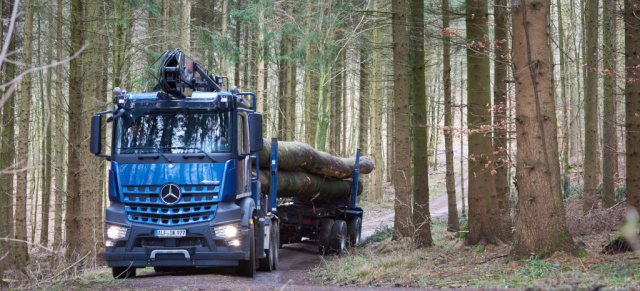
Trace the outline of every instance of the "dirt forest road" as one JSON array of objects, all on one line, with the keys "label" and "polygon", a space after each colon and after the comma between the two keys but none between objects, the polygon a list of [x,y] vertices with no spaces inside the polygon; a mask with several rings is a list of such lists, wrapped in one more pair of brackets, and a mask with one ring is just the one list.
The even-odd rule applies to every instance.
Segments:
[{"label": "dirt forest road", "polygon": [[[131,280],[117,281],[115,286],[110,286],[111,288],[124,289],[151,290],[287,290],[370,290],[370,288],[355,288],[310,286],[306,285],[306,273],[315,267],[322,266],[327,260],[331,260],[332,256],[324,257],[319,254],[317,245],[313,242],[304,241],[300,243],[284,245],[279,254],[280,255],[278,269],[272,272],[257,272],[255,278],[247,278],[235,276],[233,270],[218,268],[190,270],[179,272],[156,273],[152,271],[145,273],[138,270],[138,277]],[[362,238],[365,239],[373,234],[377,228],[386,225],[393,226],[394,213],[392,209],[382,209],[374,213],[365,211],[363,222]],[[446,219],[448,206],[446,193],[442,193],[430,201],[430,209],[432,217],[436,219]],[[460,149],[454,151],[454,160],[459,161]],[[458,195],[460,194],[460,182],[458,179],[456,186]],[[384,192],[388,195],[394,195],[390,187]],[[440,161],[444,161],[444,148],[437,153],[443,155]],[[461,207],[460,196],[458,196],[458,209]],[[403,290],[395,288],[393,290]]]}]

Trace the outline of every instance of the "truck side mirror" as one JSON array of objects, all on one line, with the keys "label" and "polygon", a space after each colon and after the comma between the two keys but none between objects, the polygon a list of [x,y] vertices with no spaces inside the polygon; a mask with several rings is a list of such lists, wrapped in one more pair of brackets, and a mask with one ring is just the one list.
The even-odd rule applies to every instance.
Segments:
[{"label": "truck side mirror", "polygon": [[101,149],[101,115],[94,115],[91,120],[91,129],[90,148],[90,152],[96,155],[100,155]]},{"label": "truck side mirror", "polygon": [[250,146],[250,152],[253,153],[262,150],[263,146],[262,133],[263,135],[262,126],[262,114],[258,113],[250,113],[249,116],[249,128],[250,134],[249,138]]}]

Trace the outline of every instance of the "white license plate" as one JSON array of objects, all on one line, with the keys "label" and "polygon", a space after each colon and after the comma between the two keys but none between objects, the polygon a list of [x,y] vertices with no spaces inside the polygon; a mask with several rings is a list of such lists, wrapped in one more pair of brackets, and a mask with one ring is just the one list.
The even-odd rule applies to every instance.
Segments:
[{"label": "white license plate", "polygon": [[155,236],[158,237],[168,238],[185,237],[186,235],[186,230],[182,229],[158,229],[160,230],[155,230]]}]

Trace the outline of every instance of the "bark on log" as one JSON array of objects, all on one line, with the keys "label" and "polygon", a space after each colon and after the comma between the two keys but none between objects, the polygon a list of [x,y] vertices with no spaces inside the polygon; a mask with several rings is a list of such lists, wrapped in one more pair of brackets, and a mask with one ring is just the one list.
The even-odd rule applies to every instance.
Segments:
[{"label": "bark on log", "polygon": [[[282,170],[291,171],[297,171],[301,170],[321,176],[337,179],[344,179],[353,177],[355,161],[355,157],[347,158],[335,157],[325,152],[319,151],[304,143],[291,141],[283,142],[278,141],[278,168]],[[263,148],[259,153],[259,163],[261,168],[269,168],[270,162],[271,142],[267,139],[263,139]],[[368,157],[360,156],[359,165],[360,174],[368,174],[372,172],[374,168],[374,162]]]},{"label": "bark on log", "polygon": [[[349,198],[351,194],[353,182],[352,180],[333,180],[321,176],[303,172],[296,172],[278,171],[277,193],[279,198],[285,198],[292,197],[313,200],[340,200]],[[270,171],[266,170],[260,170],[261,191],[266,194],[270,186]],[[362,194],[363,188],[362,183],[358,180],[358,195]]]}]

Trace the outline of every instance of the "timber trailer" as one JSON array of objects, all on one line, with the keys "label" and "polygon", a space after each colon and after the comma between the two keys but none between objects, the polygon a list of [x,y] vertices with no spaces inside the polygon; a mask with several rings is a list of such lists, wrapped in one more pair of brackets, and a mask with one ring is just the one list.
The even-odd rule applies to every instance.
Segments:
[{"label": "timber trailer", "polygon": [[[241,93],[235,86],[224,92],[226,77],[212,75],[178,49],[166,51],[148,69],[158,83],[153,92],[131,93],[115,87],[113,109],[95,114],[91,121],[90,152],[111,162],[108,174],[108,195],[111,205],[106,209],[104,234],[105,250],[104,256],[115,278],[135,277],[136,268],[154,267],[156,272],[167,272],[183,267],[235,267],[237,275],[253,277],[257,269],[267,272],[276,269],[278,262],[278,247],[285,243],[298,241],[302,237],[318,239],[321,252],[330,248],[343,253],[346,242],[359,240],[363,210],[355,206],[356,190],[352,198],[341,201],[323,201],[319,203],[294,199],[281,206],[277,207],[277,139],[272,140],[270,160],[271,186],[268,193],[262,193],[259,178],[258,152],[263,149],[262,128],[262,114],[256,111],[256,98],[254,93]],[[101,134],[104,114],[111,125],[110,154],[102,154]],[[346,224],[353,225],[357,232],[347,230]],[[357,188],[357,169],[353,180]],[[244,97],[251,97],[251,106]]]}]

